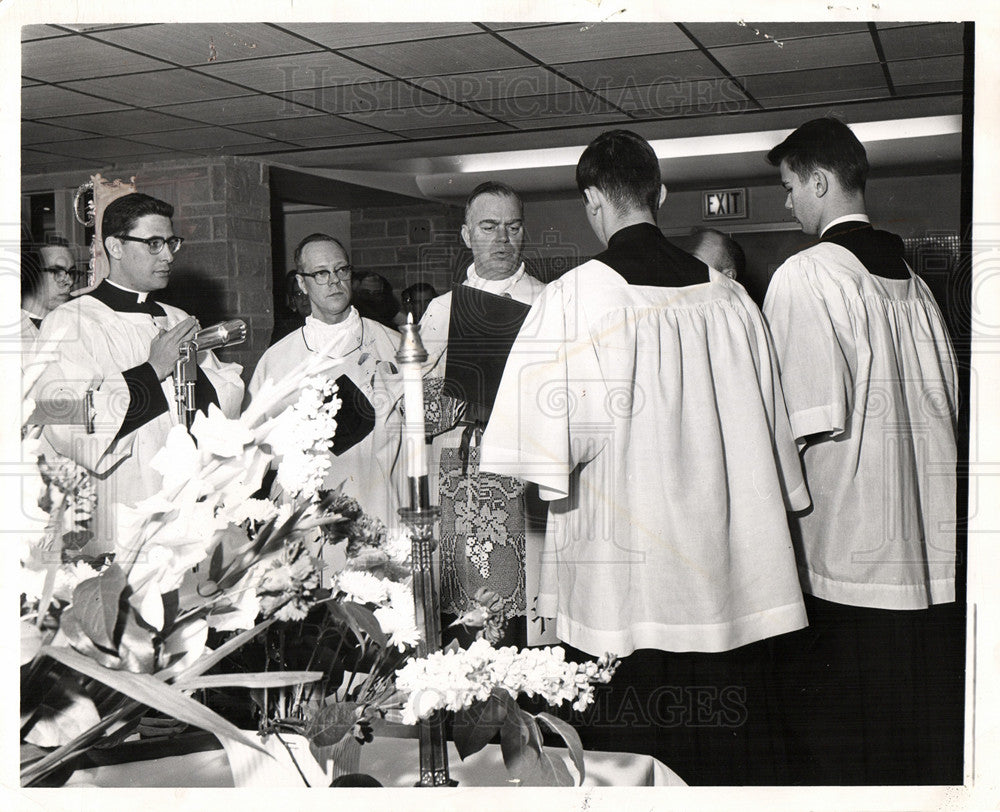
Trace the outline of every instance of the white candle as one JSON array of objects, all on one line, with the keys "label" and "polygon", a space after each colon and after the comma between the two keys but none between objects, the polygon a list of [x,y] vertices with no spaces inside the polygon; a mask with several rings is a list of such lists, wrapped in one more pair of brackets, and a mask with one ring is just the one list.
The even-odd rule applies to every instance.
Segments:
[{"label": "white candle", "polygon": [[422,368],[427,356],[419,337],[419,327],[412,323],[412,314],[401,328],[402,336],[401,345],[396,357],[403,376],[403,398],[405,417],[402,437],[406,473],[408,477],[416,478],[427,475]]}]

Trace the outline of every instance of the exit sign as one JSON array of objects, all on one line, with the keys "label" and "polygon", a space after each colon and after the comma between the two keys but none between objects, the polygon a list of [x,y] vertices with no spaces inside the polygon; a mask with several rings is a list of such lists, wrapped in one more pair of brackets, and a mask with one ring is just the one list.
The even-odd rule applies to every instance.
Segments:
[{"label": "exit sign", "polygon": [[717,190],[703,193],[703,219],[710,220],[747,218],[747,188],[735,188],[731,189]]}]

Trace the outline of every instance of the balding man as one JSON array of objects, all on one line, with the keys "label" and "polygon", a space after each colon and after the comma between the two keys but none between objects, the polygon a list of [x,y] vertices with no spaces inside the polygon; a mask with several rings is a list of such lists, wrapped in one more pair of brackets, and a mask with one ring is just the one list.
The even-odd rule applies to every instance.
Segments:
[{"label": "balding man", "polygon": [[740,245],[733,239],[722,232],[715,229],[699,227],[693,227],[691,234],[693,242],[690,250],[693,255],[724,275],[731,279],[735,280],[745,272],[746,264],[745,255]]},{"label": "balding man", "polygon": [[[500,596],[505,617],[524,616],[528,608],[525,588],[526,547],[527,543],[523,486],[514,479],[478,473],[478,444],[488,411],[489,390],[495,391],[513,334],[530,305],[544,289],[544,284],[527,272],[521,257],[524,237],[523,204],[517,192],[505,184],[491,181],[478,185],[467,198],[461,237],[474,256],[459,287],[432,300],[420,320],[421,336],[429,355],[428,392],[439,393],[445,380],[444,397],[427,399],[438,408],[431,458],[431,495],[442,507],[441,535],[443,607],[458,614],[474,606],[473,597],[479,588],[488,588]],[[523,641],[523,627],[511,625],[508,641]],[[458,337],[449,334],[456,323],[464,332]],[[455,399],[460,387],[468,397]],[[510,333],[504,346],[504,330]]]},{"label": "balding man", "polygon": [[[397,332],[360,315],[352,303],[352,267],[347,253],[340,241],[327,234],[317,233],[305,237],[294,251],[296,285],[309,301],[310,311],[303,326],[290,333],[267,350],[258,363],[248,388],[251,399],[268,379],[278,380],[308,358],[323,354],[331,364],[322,374],[337,383],[341,404],[330,454],[331,466],[322,488],[333,489],[342,484],[344,493],[357,499],[364,511],[390,525],[395,524],[401,497],[395,468],[400,455],[401,423],[397,406],[401,392],[401,378],[393,360],[401,338]],[[298,400],[297,392],[271,410],[275,414]]]}]

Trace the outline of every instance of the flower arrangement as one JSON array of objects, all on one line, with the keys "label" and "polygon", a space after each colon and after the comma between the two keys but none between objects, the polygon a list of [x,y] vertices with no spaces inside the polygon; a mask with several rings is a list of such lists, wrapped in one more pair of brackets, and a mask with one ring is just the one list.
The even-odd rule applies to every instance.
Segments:
[{"label": "flower arrangement", "polygon": [[[190,433],[176,426],[152,464],[163,474],[162,490],[133,507],[118,505],[113,553],[96,557],[85,555],[79,542],[86,534],[84,515],[91,499],[86,476],[71,468],[54,470],[42,460],[29,479],[31,527],[22,540],[21,694],[22,784],[28,786],[56,782],[75,758],[97,743],[119,742],[134,731],[147,707],[225,738],[262,750],[253,739],[191,696],[197,689],[237,686],[268,689],[307,685],[323,677],[319,671],[218,674],[207,673],[281,618],[295,618],[331,593],[320,589],[316,559],[307,551],[307,537],[346,520],[332,510],[338,495],[310,496],[281,504],[253,498],[274,456],[268,438],[280,435],[289,418],[267,418],[268,411],[316,376],[329,361],[318,355],[277,383],[269,382],[240,419],[230,421],[215,407],[196,417]],[[321,457],[330,442],[314,433],[303,436],[301,457]],[[31,414],[30,388],[46,361],[35,357],[25,365],[26,414]],[[37,430],[27,425],[22,432],[26,460],[38,458]],[[215,649],[208,646],[209,633],[237,633]],[[319,390],[307,385],[301,398],[329,397],[325,381]],[[338,402],[333,397],[321,417],[328,429]]]},{"label": "flower arrangement", "polygon": [[[27,786],[59,784],[91,747],[116,745],[134,734],[150,708],[183,723],[264,752],[260,743],[211,706],[220,691],[250,690],[262,734],[302,733],[319,762],[338,749],[372,739],[372,722],[393,712],[412,725],[440,709],[454,712],[453,738],[463,759],[499,735],[506,766],[519,780],[565,786],[574,783],[564,763],[544,752],[541,725],[562,737],[583,781],[584,769],[580,738],[567,723],[548,713],[529,714],[516,703],[519,696],[540,697],[553,706],[568,701],[578,710],[592,702],[593,684],[609,680],[616,664],[611,656],[582,666],[565,662],[561,649],[526,650],[493,647],[503,632],[499,598],[484,591],[479,606],[458,621],[483,630],[466,652],[454,645],[423,658],[413,658],[420,636],[414,617],[410,535],[365,514],[357,502],[338,491],[323,491],[339,402],[335,386],[321,374],[328,361],[322,352],[275,382],[267,381],[239,420],[228,419],[215,407],[197,415],[190,431],[175,426],[153,464],[164,476],[161,491],[132,507],[118,505],[114,551],[97,557],[84,554],[94,493],[87,473],[70,462],[53,465],[39,456],[38,429],[24,426],[22,446],[27,460],[38,460],[29,477],[28,529],[21,543],[21,784]],[[254,498],[268,469],[278,459],[277,500]],[[324,550],[342,545],[342,562],[334,573],[324,571]],[[27,392],[45,359],[29,360],[23,374]],[[294,405],[268,416],[294,395]]]}]

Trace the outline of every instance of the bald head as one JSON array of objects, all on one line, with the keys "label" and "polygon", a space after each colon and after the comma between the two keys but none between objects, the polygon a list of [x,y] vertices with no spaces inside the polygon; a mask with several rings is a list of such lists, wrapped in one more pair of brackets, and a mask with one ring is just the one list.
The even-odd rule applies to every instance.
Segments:
[{"label": "bald head", "polygon": [[692,254],[707,264],[730,278],[735,279],[745,271],[745,254],[737,242],[723,233],[714,229],[696,228],[692,230],[693,245],[691,249]]}]

